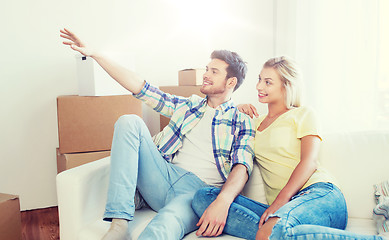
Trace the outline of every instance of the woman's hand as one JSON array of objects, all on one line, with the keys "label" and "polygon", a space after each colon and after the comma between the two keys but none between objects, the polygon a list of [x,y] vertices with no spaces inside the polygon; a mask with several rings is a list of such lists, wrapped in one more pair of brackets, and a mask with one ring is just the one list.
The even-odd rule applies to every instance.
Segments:
[{"label": "woman's hand", "polygon": [[269,219],[268,219],[264,225],[259,229],[258,230],[256,234],[256,240],[269,240],[269,236],[271,235],[273,228],[278,221],[279,219],[279,217],[273,217]]},{"label": "woman's hand", "polygon": [[271,234],[274,226],[277,222],[279,218],[280,217],[272,217],[268,219],[268,217],[272,214],[273,214],[284,205],[289,201],[279,200],[277,202],[277,198],[262,215],[258,226],[258,230],[256,236],[256,240],[267,240]]},{"label": "woman's hand", "polygon": [[276,200],[271,204],[269,208],[267,208],[265,212],[261,216],[258,228],[260,229],[270,215],[273,214],[283,206],[290,200],[288,199],[286,199],[284,200],[280,198],[276,198]]},{"label": "woman's hand", "polygon": [[60,35],[61,37],[71,41],[64,41],[63,44],[68,45],[74,50],[79,52],[80,53],[85,56],[93,56],[93,51],[89,48],[72,32],[65,28],[62,30],[60,30],[61,34]]},{"label": "woman's hand", "polygon": [[240,112],[245,113],[245,114],[250,116],[250,118],[253,118],[254,114],[257,118],[259,116],[256,109],[253,105],[249,104],[241,104],[237,106],[237,107]]}]

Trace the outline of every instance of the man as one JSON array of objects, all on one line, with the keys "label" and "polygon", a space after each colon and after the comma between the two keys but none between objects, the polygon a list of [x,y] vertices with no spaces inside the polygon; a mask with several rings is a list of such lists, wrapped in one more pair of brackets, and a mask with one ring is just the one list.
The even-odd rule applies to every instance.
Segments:
[{"label": "man", "polygon": [[195,95],[189,98],[174,96],[163,92],[147,83],[134,73],[120,66],[90,49],[69,30],[65,29],[60,31],[62,37],[70,41],[62,42],[84,55],[92,58],[115,80],[156,111],[171,118],[169,125],[153,139],[143,121],[139,117],[132,115],[121,116],[116,123],[111,151],[111,168],[109,188],[104,220],[112,221],[110,229],[103,239],[124,239],[127,232],[128,221],[132,221],[135,209],[134,196],[137,189],[146,202],[157,214],[140,235],[138,239],[181,239],[186,234],[195,230],[199,220],[191,208],[191,202],[195,193],[199,189],[210,185],[222,187],[221,193],[205,212],[199,225],[206,230],[207,235],[216,236],[222,233],[230,205],[243,188],[252,169],[254,131],[249,117],[238,111],[231,101],[231,95],[243,82],[247,69],[246,65],[238,54],[226,50],[214,51],[211,56],[211,62],[207,65],[201,90],[207,98],[201,98]]}]

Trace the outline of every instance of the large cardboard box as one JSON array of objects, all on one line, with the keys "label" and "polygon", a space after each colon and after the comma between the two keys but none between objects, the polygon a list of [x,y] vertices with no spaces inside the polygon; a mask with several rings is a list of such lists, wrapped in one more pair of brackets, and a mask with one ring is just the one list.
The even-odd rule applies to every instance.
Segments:
[{"label": "large cardboard box", "polygon": [[16,195],[12,195],[8,194],[0,193],[0,239],[15,240],[22,240],[21,227],[21,221],[20,206],[19,197]]},{"label": "large cardboard box", "polygon": [[[123,87],[109,76],[109,74],[95,61],[92,58],[79,55],[76,56],[77,73],[77,77],[79,86],[79,90],[78,95],[83,96],[99,96],[118,95],[122,95],[130,93]],[[124,67],[128,69],[135,70],[133,59],[129,56],[121,54],[113,53],[104,53],[106,55],[114,60]]]},{"label": "large cardboard box", "polygon": [[110,150],[113,135],[114,125],[117,120],[121,115],[130,114],[135,114],[142,117],[142,106],[141,101],[130,95],[106,96],[86,97],[88,96],[58,96],[57,101],[58,127],[59,147],[60,154],[69,153],[101,151]]},{"label": "large cardboard box", "polygon": [[206,70],[198,68],[199,69],[186,69],[179,71],[178,76],[179,74],[179,86],[191,86],[202,85],[203,79],[203,74],[204,74]]},{"label": "large cardboard box", "polygon": [[85,153],[69,153],[61,154],[59,150],[59,148],[56,149],[57,155],[57,173],[59,173],[66,170],[94,161],[110,156],[110,151],[89,152]]},{"label": "large cardboard box", "polygon": [[[202,93],[200,91],[201,86],[162,86],[158,87],[164,92],[175,95],[179,96],[188,97],[194,94],[203,97],[205,97],[206,96]],[[170,119],[161,115],[160,118],[160,130],[161,130],[169,123]]]}]

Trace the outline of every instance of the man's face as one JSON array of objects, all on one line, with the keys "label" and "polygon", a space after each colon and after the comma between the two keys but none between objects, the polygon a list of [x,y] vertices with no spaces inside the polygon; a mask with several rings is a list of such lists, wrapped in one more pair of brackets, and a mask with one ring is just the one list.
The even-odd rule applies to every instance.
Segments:
[{"label": "man's face", "polygon": [[206,71],[203,76],[203,82],[202,86],[200,90],[203,94],[210,96],[211,95],[215,95],[224,93],[226,91],[227,77],[227,73],[226,68],[227,70],[228,65],[225,61],[218,59],[212,59],[210,63],[206,66]]}]

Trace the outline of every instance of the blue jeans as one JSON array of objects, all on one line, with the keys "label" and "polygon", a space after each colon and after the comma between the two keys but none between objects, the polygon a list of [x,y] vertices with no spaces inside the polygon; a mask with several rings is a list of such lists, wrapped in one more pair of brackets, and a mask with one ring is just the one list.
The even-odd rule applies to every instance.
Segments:
[{"label": "blue jeans", "polygon": [[153,142],[148,129],[141,118],[135,115],[124,115],[116,121],[111,151],[111,161],[110,178],[107,201],[103,220],[110,221],[114,218],[126,219],[130,221],[133,219],[135,210],[134,201],[136,187],[150,207],[158,213],[146,227],[138,239],[181,239],[186,234],[196,229],[196,224],[199,219],[192,209],[191,204],[193,197],[198,189],[208,186],[193,174],[166,161],[161,155],[159,151]]},{"label": "blue jeans", "polygon": [[[269,217],[279,217],[278,221],[274,226],[271,234],[269,240],[294,239],[298,240],[309,239],[330,239],[355,240],[382,239],[382,237],[361,235],[345,231],[348,216],[347,209],[344,197],[340,190],[333,184],[320,182],[307,187],[296,194],[291,200],[272,215]],[[247,239],[255,239],[258,228],[260,217],[269,206],[255,201],[243,196],[239,195],[230,206],[229,212],[224,230],[225,233],[235,236]],[[192,203],[192,207],[198,216],[201,216],[210,203],[214,201],[221,190],[217,188],[205,188],[198,191],[195,196]]]}]

